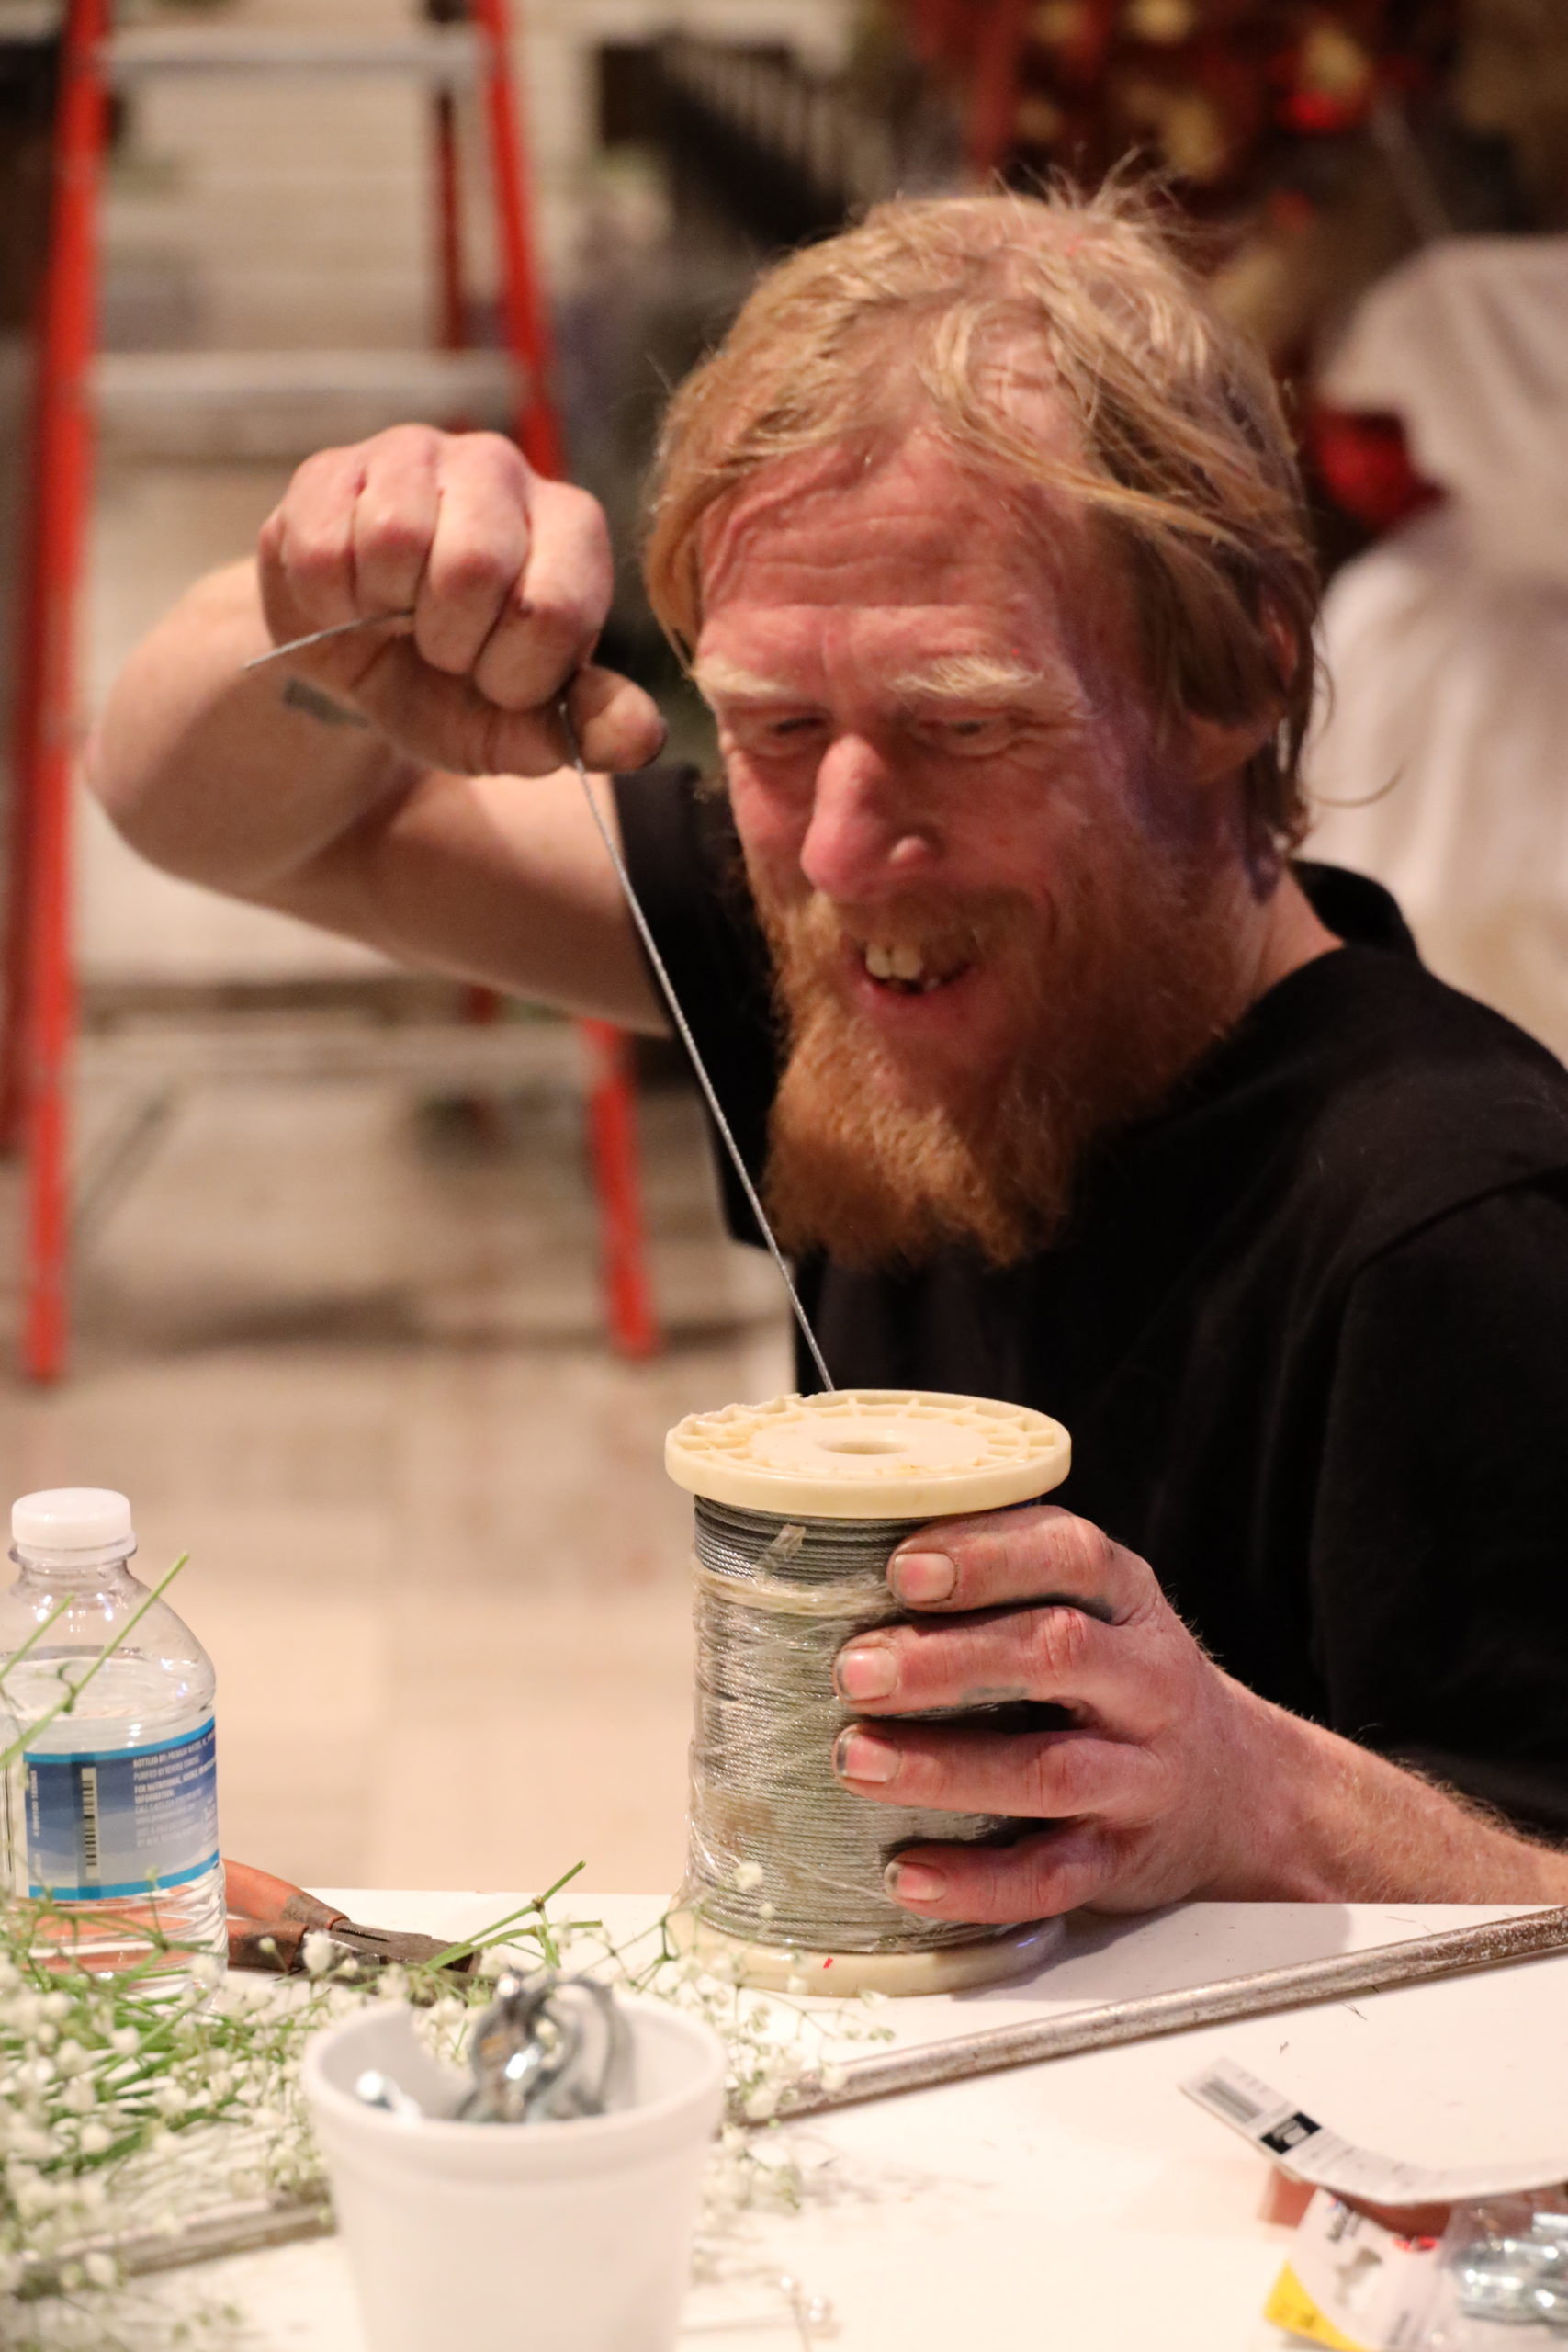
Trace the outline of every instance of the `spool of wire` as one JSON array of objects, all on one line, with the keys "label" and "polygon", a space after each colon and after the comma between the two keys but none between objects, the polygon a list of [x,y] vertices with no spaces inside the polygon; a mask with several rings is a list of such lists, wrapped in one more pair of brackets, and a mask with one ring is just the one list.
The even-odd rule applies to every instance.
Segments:
[{"label": "spool of wire", "polygon": [[884,1889],[886,1863],[912,1844],[1007,1839],[1016,1826],[1001,1818],[883,1805],[846,1790],[831,1769],[834,1740],[853,1715],[833,1689],[832,1661],[853,1634],[903,1618],[885,1579],[889,1556],[904,1538],[929,1520],[1016,1505],[1043,1494],[1065,1476],[1071,1457],[1067,1432],[1043,1414],[985,1399],[912,1391],[848,1390],[690,1416],[669,1435],[665,1464],[673,1480],[694,1495],[695,1688],[686,1899],[704,1941],[735,1957],[749,1982],[778,1985],[835,1969],[829,1989],[925,1992],[996,1980],[1033,1963],[1058,1932],[1055,1921],[1018,1928],[923,1919],[897,1907]]}]

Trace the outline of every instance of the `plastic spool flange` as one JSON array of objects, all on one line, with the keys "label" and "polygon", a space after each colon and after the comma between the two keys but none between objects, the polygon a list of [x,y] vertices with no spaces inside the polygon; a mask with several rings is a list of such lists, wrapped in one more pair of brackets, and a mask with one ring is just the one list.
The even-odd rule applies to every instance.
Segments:
[{"label": "plastic spool flange", "polygon": [[[686,1417],[666,1439],[666,1468],[674,1484],[710,1501],[789,1519],[934,1519],[1003,1509],[1028,1501],[1060,1484],[1071,1464],[1070,1438],[1063,1426],[1039,1411],[985,1398],[919,1390],[854,1389],[808,1396],[791,1396]],[[1063,1932],[1059,1919],[1010,1928],[974,1944],[907,1953],[838,1953],[749,1944],[695,1920],[690,1932],[696,1950],[734,1965],[743,1981],[772,1990],[804,1982],[808,1991],[852,1996],[862,1990],[913,1996],[971,1988],[1029,1972],[1049,1952]]]}]

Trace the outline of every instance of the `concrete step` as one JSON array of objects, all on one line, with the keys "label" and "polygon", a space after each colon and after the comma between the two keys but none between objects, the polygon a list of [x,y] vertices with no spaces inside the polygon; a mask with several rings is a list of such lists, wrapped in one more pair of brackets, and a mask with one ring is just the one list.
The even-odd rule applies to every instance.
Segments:
[{"label": "concrete step", "polygon": [[518,411],[525,388],[511,357],[498,351],[355,350],[114,352],[99,356],[93,384],[101,430],[114,447],[151,456],[210,459],[303,457],[318,447],[357,441],[394,423],[409,421],[506,429]]},{"label": "concrete step", "polygon": [[121,86],[159,76],[228,74],[247,77],[262,74],[318,79],[330,75],[392,75],[421,80],[434,87],[465,87],[478,79],[479,46],[471,28],[456,24],[384,37],[324,37],[291,30],[238,26],[163,25],[130,28],[115,33],[104,47],[103,61],[108,78]]}]

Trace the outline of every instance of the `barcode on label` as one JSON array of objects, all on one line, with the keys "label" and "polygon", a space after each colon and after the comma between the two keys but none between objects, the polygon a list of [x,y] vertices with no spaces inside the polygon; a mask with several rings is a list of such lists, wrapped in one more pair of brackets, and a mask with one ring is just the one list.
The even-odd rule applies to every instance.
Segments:
[{"label": "barcode on label", "polygon": [[1224,2077],[1211,2075],[1201,2079],[1192,2086],[1197,2096],[1222,2109],[1243,2126],[1250,2126],[1266,2111]]},{"label": "barcode on label", "polygon": [[80,1770],[80,1832],[83,1877],[96,1877],[99,1873],[99,1822],[97,1766],[84,1763]]}]

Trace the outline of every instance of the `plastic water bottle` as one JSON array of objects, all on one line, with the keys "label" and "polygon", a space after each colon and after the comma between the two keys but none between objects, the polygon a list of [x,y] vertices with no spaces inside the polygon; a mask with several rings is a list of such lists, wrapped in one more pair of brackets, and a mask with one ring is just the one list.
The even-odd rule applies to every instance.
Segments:
[{"label": "plastic water bottle", "polygon": [[[213,1666],[182,1620],[130,1572],[136,1543],[128,1498],[108,1489],[68,1488],[33,1494],[16,1502],[11,1520],[18,1579],[0,1596],[0,1754],[18,1747],[0,1781],[0,1859],[5,1884],[15,1895],[51,1895],[70,1917],[59,1921],[59,1939],[88,1968],[112,1973],[145,1965],[150,1978],[187,1976],[194,1954],[225,1955],[226,1917],[217,1826]],[[148,1928],[183,1949],[162,1955]]]}]

